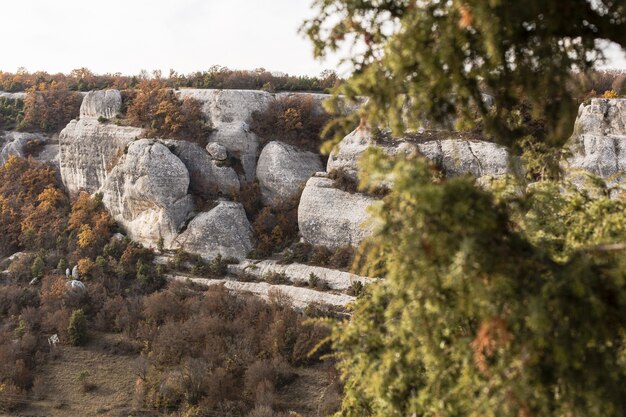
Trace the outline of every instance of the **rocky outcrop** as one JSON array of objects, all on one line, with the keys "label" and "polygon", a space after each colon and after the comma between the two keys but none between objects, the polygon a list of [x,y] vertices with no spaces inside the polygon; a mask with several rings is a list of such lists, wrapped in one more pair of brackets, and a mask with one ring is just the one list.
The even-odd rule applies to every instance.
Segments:
[{"label": "rocky outcrop", "polygon": [[237,193],[240,188],[239,178],[233,168],[224,165],[224,163],[213,159],[205,149],[194,143],[177,140],[164,140],[163,142],[170,150],[175,155],[184,163],[189,173],[190,179],[190,192],[196,195],[206,198],[215,198],[218,194],[225,195],[232,195]]},{"label": "rocky outcrop", "polygon": [[232,264],[228,266],[228,272],[235,275],[240,276],[248,275],[259,279],[263,279],[270,274],[283,274],[287,279],[293,283],[308,283],[311,274],[327,284],[329,289],[342,291],[350,289],[356,281],[364,285],[377,281],[374,279],[360,276],[348,272],[331,269],[323,267],[294,263],[295,264],[282,265],[273,260],[264,260],[260,261],[246,260],[238,264]]},{"label": "rocky outcrop", "polygon": [[99,123],[95,118],[84,118],[71,121],[61,133],[59,137],[60,153],[60,169],[63,182],[72,196],[82,191],[93,193],[98,191],[106,179],[109,173],[124,154],[126,146],[142,134],[143,130],[138,128]]},{"label": "rocky outcrop", "polygon": [[184,282],[192,282],[197,284],[209,286],[216,285],[222,285],[233,292],[242,293],[250,293],[266,300],[272,297],[284,297],[290,301],[295,308],[305,308],[311,305],[329,305],[338,307],[342,307],[354,301],[355,297],[343,294],[335,294],[322,292],[306,288],[290,286],[291,285],[273,285],[263,282],[242,282],[224,279],[217,279],[195,278],[184,276],[169,276],[168,279]]},{"label": "rocky outcrop", "polygon": [[275,206],[287,203],[298,197],[304,184],[313,174],[323,170],[319,155],[314,153],[300,150],[290,145],[275,141],[267,144],[262,151],[258,161],[256,174],[262,195],[263,204]]},{"label": "rocky outcrop", "polygon": [[327,172],[340,171],[349,178],[357,179],[358,165],[358,160],[369,148],[378,147],[391,156],[408,156],[418,152],[435,163],[447,176],[470,175],[477,177],[486,176],[503,176],[515,169],[515,164],[510,162],[508,153],[505,148],[494,143],[482,141],[461,139],[448,139],[426,140],[418,135],[405,138],[375,140],[367,129],[360,128],[356,130],[344,138],[331,153],[327,166]]},{"label": "rocky outcrop", "polygon": [[10,156],[24,157],[32,156],[36,159],[47,162],[56,163],[57,155],[55,154],[53,144],[50,143],[50,139],[42,134],[8,131],[6,132],[0,132],[0,164],[4,164]]},{"label": "rocky outcrop", "polygon": [[315,176],[308,180],[301,197],[298,212],[298,222],[301,234],[306,241],[312,244],[335,248],[346,246],[358,246],[361,241],[371,233],[372,225],[365,224],[369,217],[367,210],[376,200],[371,197],[360,194],[352,194],[333,187],[333,180],[326,178]]},{"label": "rocky outcrop", "polygon": [[120,114],[122,103],[122,99],[120,91],[111,89],[112,90],[100,90],[88,92],[83,99],[80,111],[80,118],[101,118],[110,119]]},{"label": "rocky outcrop", "polygon": [[395,141],[377,142],[369,131],[363,128],[358,128],[343,139],[330,154],[327,165],[327,172],[340,171],[347,177],[353,180],[358,180],[358,163],[361,156],[369,149],[373,147],[378,147],[384,150],[389,156],[401,155],[408,156],[417,153],[417,147],[412,143],[405,141]]},{"label": "rocky outcrop", "polygon": [[591,104],[580,106],[572,137],[569,142],[569,150],[571,155],[565,163],[565,168],[570,170],[581,169],[607,179],[618,174],[626,172],[626,99],[598,99],[591,99]]},{"label": "rocky outcrop", "polygon": [[205,260],[210,260],[219,255],[228,258],[243,259],[253,247],[252,234],[251,228],[242,205],[239,203],[227,201],[220,201],[217,206],[210,211],[198,214],[189,224],[187,228],[174,242],[174,247],[180,247],[189,252],[201,255]]},{"label": "rocky outcrop", "polygon": [[155,247],[161,237],[166,248],[170,248],[187,219],[192,209],[191,196],[187,194],[189,183],[189,174],[184,164],[161,143],[151,140],[143,139],[134,142],[128,147],[128,151],[107,177],[102,187],[103,201],[113,216],[126,230],[130,238],[150,247]]},{"label": "rocky outcrop", "polygon": [[182,89],[176,92],[179,98],[191,97],[201,102],[203,111],[212,124],[214,131],[209,138],[209,142],[223,145],[230,154],[240,160],[244,171],[243,180],[248,181],[253,181],[255,177],[257,159],[259,148],[259,138],[250,130],[249,125],[252,114],[256,111],[264,111],[273,100],[291,96],[305,95],[314,101],[314,108],[321,112],[323,109],[321,103],[329,95],[321,94],[295,93],[279,93],[275,94],[263,91],[243,90],[214,90],[192,89]]},{"label": "rocky outcrop", "polygon": [[178,96],[182,98],[190,97],[200,101],[204,112],[215,130],[210,136],[209,141],[223,145],[231,155],[235,156],[241,161],[245,181],[254,181],[259,143],[259,138],[248,129],[252,112],[264,110],[274,98],[273,94],[262,91],[234,90],[217,90],[183,89],[177,92]]},{"label": "rocky outcrop", "polygon": [[6,92],[0,91],[0,98],[2,98],[12,100],[24,100],[26,96],[26,92],[14,92],[16,93]]},{"label": "rocky outcrop", "polygon": [[510,161],[508,151],[503,147],[490,142],[454,139],[446,139],[417,144],[418,149],[424,156],[432,161],[449,177],[469,174],[475,177],[490,176],[496,177],[503,176],[512,171],[514,164]]}]

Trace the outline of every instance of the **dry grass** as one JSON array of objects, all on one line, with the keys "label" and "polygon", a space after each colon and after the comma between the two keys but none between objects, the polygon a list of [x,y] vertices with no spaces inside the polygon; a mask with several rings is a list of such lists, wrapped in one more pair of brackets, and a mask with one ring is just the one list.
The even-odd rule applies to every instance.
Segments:
[{"label": "dry grass", "polygon": [[334,413],[339,406],[341,399],[337,391],[337,387],[329,376],[328,364],[321,363],[310,367],[293,369],[297,376],[296,380],[277,392],[278,401],[283,409],[296,412],[300,415],[308,417],[325,417]]},{"label": "dry grass", "polygon": [[[31,400],[28,406],[15,415],[26,416],[47,416],[51,417],[62,416],[104,416],[127,417],[131,412],[136,377],[133,373],[133,365],[136,355],[122,355],[109,353],[100,347],[103,340],[114,345],[115,339],[123,336],[104,334],[98,334],[91,338],[92,342],[84,347],[61,346],[50,360],[38,370],[37,374],[43,382],[46,397],[36,400]],[[84,381],[94,387],[86,393],[83,386]],[[87,371],[88,375],[82,382],[78,376]]]}]

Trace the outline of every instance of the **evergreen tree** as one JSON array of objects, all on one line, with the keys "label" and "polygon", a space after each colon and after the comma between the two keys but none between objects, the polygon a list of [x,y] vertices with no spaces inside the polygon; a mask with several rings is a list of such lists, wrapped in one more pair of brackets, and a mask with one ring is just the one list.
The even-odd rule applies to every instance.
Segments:
[{"label": "evergreen tree", "polygon": [[78,346],[82,345],[86,342],[87,336],[87,323],[85,315],[82,309],[78,309],[73,311],[69,321],[68,328],[68,336],[70,344],[74,346]]},{"label": "evergreen tree", "polygon": [[[374,189],[392,178],[394,187],[375,210],[380,226],[361,251],[360,261],[370,274],[385,277],[380,283],[369,286],[355,304],[352,319],[335,325],[332,339],[346,387],[340,416],[511,416],[622,416],[626,409],[626,326],[625,203],[579,191],[564,182],[541,182],[528,187],[515,177],[493,182],[488,190],[476,186],[470,178],[441,179],[432,175],[434,168],[422,159],[394,160],[372,151],[363,162],[363,187]],[[571,70],[588,70],[601,60],[600,38],[626,45],[626,1],[602,0],[591,2],[467,0],[436,1],[388,0],[376,2],[352,0],[317,0],[318,16],[303,26],[315,45],[317,55],[339,50],[350,39],[362,53],[352,56],[355,74],[335,91],[347,98],[369,97],[357,117],[370,127],[391,126],[398,132],[418,128],[425,119],[446,124],[452,117],[460,128],[481,126],[487,136],[515,148],[531,141],[541,158],[561,146],[570,134],[577,106],[577,86],[571,82]],[[540,117],[545,125],[539,135],[528,128]],[[482,100],[484,91],[494,96],[492,109]]]}]

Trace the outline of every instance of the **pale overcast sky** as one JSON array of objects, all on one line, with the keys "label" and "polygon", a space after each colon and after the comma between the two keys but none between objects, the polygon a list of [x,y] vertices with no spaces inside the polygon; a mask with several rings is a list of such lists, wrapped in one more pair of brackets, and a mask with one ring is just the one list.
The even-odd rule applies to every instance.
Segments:
[{"label": "pale overcast sky", "polygon": [[[182,73],[208,69],[211,65],[221,65],[236,69],[252,69],[263,67],[269,70],[300,74],[316,75],[325,69],[336,69],[336,59],[320,62],[312,59],[312,45],[297,32],[304,19],[312,15],[310,8],[312,0],[110,0],[99,2],[91,0],[0,0],[2,19],[0,26],[0,37],[3,41],[0,70],[12,72],[23,66],[29,71],[68,72],[74,68],[87,67],[96,73],[115,72],[135,74],[142,70],[160,69],[166,74],[170,67]],[[617,49],[609,53],[614,59],[611,66],[626,69],[626,57]]]},{"label": "pale overcast sky", "polygon": [[213,65],[221,65],[236,69],[253,69],[263,67],[269,70],[300,74],[318,75],[322,70],[336,67],[336,61],[320,62],[313,59],[311,43],[298,34],[298,29],[304,20],[311,15],[311,0],[112,0],[98,2],[91,0],[0,0],[1,15],[0,36],[3,41],[0,70],[15,71],[19,66],[31,71],[65,72],[85,66],[97,73],[116,72],[135,74],[142,70],[162,69],[166,74],[170,67],[182,73],[207,69]]}]

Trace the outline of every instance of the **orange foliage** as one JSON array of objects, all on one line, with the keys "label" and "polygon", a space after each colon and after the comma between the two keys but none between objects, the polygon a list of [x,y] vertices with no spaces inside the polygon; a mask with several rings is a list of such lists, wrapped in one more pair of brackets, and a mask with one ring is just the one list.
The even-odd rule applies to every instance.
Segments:
[{"label": "orange foliage", "polygon": [[64,128],[69,121],[78,117],[80,108],[82,101],[82,95],[77,92],[67,90],[65,85],[54,82],[50,84],[44,84],[42,83],[27,90],[27,95],[24,101],[24,117],[17,129],[32,131],[53,132],[57,132]]},{"label": "orange foliage", "polygon": [[200,103],[192,98],[178,99],[172,89],[168,88],[166,84],[158,80],[147,80],[140,83],[132,94],[131,101],[127,109],[127,118],[131,124],[147,129],[146,137],[158,137],[182,139],[199,143],[205,145],[211,130],[202,112]]},{"label": "orange foliage", "polygon": [[508,330],[506,324],[503,319],[496,317],[482,322],[475,338],[472,342],[472,346],[474,354],[474,359],[477,366],[482,373],[487,374],[489,373],[487,360],[495,354],[498,349],[506,346],[510,341],[512,336]]}]

